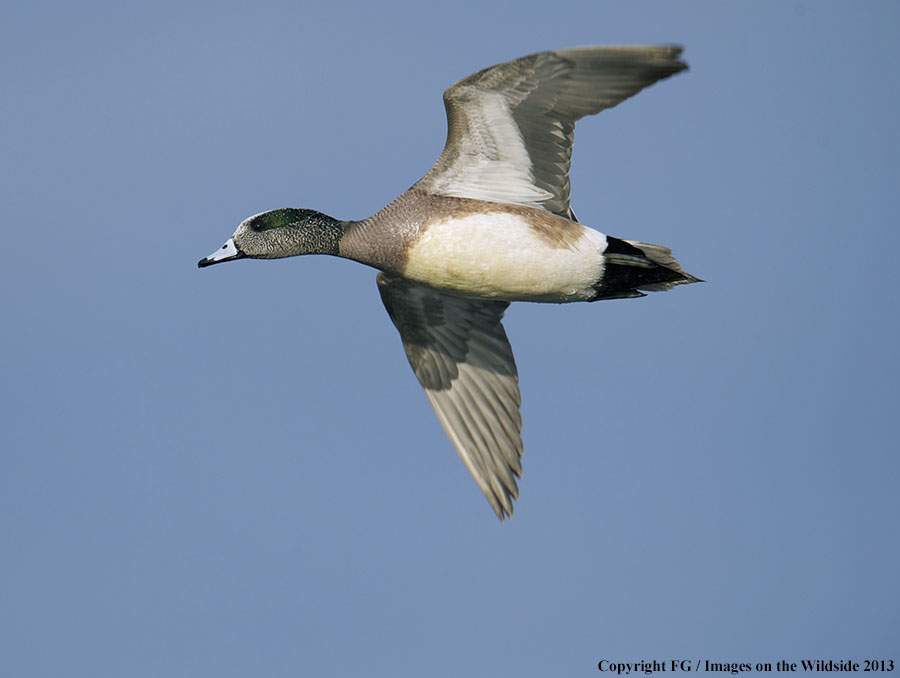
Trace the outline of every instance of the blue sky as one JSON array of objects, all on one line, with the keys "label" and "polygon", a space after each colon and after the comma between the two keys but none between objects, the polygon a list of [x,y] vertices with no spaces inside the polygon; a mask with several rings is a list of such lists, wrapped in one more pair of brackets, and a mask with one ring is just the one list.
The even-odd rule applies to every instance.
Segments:
[{"label": "blue sky", "polygon": [[[0,199],[4,217],[0,523],[0,676],[320,676],[596,675],[598,661],[685,658],[745,662],[809,658],[900,658],[900,584],[896,253],[900,146],[900,8],[892,2],[587,2],[412,4],[408,3],[7,3],[0,12]],[[248,215],[281,206],[311,207],[341,218],[361,218],[377,210],[426,173],[445,141],[442,89],[479,68],[537,51],[580,44],[682,43],[691,69],[577,126],[571,200],[580,220],[614,236],[670,245],[688,271],[709,281],[643,299],[563,306],[515,304],[506,315],[523,391],[525,471],[515,517],[501,526],[447,440],[414,377],[376,291],[372,269],[324,256],[195,268]]]}]

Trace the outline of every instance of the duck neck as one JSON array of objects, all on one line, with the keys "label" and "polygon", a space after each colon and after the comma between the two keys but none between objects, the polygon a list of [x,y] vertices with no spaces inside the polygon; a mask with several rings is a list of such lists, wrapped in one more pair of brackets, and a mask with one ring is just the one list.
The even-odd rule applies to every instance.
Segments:
[{"label": "duck neck", "polygon": [[306,221],[301,230],[301,235],[304,248],[309,254],[322,254],[339,256],[340,243],[348,222],[341,221],[322,213],[314,212]]}]

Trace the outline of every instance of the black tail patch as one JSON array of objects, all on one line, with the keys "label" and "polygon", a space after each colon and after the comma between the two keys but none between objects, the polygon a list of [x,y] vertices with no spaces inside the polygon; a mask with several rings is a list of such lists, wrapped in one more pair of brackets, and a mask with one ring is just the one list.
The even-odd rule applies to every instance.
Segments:
[{"label": "black tail patch", "polygon": [[621,239],[607,236],[607,247],[603,255],[607,257],[603,276],[594,287],[598,294],[593,300],[640,297],[645,295],[640,288],[665,289],[672,285],[689,281],[691,278],[682,272],[662,266],[649,259],[641,249]]}]

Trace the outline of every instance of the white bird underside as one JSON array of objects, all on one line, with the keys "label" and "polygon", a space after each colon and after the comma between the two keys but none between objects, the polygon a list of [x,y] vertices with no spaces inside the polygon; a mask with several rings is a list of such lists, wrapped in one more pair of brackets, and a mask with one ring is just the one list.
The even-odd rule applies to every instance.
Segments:
[{"label": "white bird underside", "polygon": [[517,214],[498,212],[451,219],[430,226],[416,242],[409,252],[403,277],[464,295],[512,301],[566,302],[591,299],[594,294],[592,285],[603,275],[602,253],[606,245],[606,237],[595,230],[578,225],[578,232],[569,245],[549,244],[526,219]]}]

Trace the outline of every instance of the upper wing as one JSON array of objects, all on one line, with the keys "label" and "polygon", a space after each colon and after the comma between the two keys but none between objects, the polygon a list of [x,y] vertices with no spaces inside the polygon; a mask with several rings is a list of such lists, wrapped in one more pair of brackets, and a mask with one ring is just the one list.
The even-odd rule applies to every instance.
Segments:
[{"label": "upper wing", "polygon": [[417,186],[437,194],[540,207],[564,217],[569,207],[569,173],[575,121],[613,106],[659,80],[688,67],[677,58],[683,49],[672,46],[648,46],[644,47],[590,47],[538,53],[482,70],[452,85],[443,93],[448,122],[448,137],[442,155]]},{"label": "upper wing", "polygon": [[400,334],[409,362],[447,433],[465,464],[501,520],[513,514],[513,500],[519,496],[515,476],[521,476],[521,457],[523,448],[521,438],[520,395],[514,358],[501,321],[508,302],[472,299],[444,293],[382,272],[376,278],[385,307]]}]

